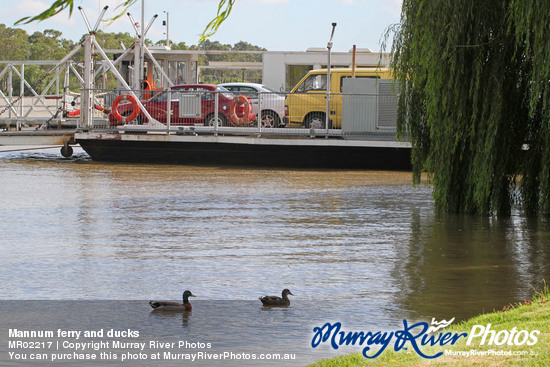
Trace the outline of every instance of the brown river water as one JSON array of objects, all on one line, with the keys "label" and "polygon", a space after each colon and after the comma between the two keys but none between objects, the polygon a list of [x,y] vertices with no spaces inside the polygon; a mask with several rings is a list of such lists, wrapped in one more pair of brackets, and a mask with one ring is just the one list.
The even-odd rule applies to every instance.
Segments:
[{"label": "brown river water", "polygon": [[[296,360],[272,365],[303,365],[325,357],[352,350],[311,349],[311,329],[328,321],[340,321],[359,330],[387,330],[402,326],[402,320],[463,319],[484,312],[488,312],[529,297],[550,275],[550,222],[525,219],[517,210],[508,218],[482,218],[436,214],[429,185],[412,186],[410,172],[266,169],[99,163],[78,150],[71,159],[62,158],[56,150],[45,150],[0,152],[0,299],[2,324],[21,329],[55,330],[61,327],[86,330],[91,328],[140,329],[142,339],[210,341],[218,351],[255,351],[296,353]],[[156,315],[149,312],[148,299],[179,299],[186,288],[196,294],[191,315]],[[278,294],[286,287],[294,293],[289,309],[263,310],[257,297],[268,294]],[[0,364],[18,366],[33,363],[12,360],[0,344]],[[219,365],[259,365],[255,362],[238,360]]]}]

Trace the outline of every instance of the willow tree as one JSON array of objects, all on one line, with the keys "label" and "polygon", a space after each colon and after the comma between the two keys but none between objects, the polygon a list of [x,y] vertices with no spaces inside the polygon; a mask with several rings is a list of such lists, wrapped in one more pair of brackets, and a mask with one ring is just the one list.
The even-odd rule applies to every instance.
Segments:
[{"label": "willow tree", "polygon": [[401,84],[401,94],[398,119],[398,133],[409,137],[413,146],[412,160],[415,180],[419,181],[421,171],[427,171],[434,188],[434,197],[437,207],[446,211],[485,214],[508,214],[512,205],[517,202],[529,215],[548,213],[550,208],[550,42],[549,34],[550,6],[549,1],[493,0],[482,1],[472,0],[404,0],[400,24],[396,27],[392,49],[392,66]]}]

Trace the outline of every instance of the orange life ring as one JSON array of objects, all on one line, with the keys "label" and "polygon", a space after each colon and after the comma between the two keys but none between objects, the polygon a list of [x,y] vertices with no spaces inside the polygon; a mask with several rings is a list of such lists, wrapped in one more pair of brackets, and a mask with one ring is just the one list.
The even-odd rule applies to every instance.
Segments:
[{"label": "orange life ring", "polygon": [[[134,120],[137,116],[139,112],[139,106],[137,100],[133,96],[129,95],[119,95],[113,102],[111,109],[114,117],[117,121],[126,122]],[[123,116],[118,112],[117,108],[119,103],[124,100],[129,101],[132,105],[132,113],[128,116]]]},{"label": "orange life ring", "polygon": [[[239,125],[250,122],[250,116],[252,108],[251,104],[247,97],[243,95],[239,95],[234,98],[231,103],[229,111],[230,113],[230,117],[233,123]],[[244,104],[245,112],[243,117],[238,117],[236,112],[237,106],[240,106]]]}]

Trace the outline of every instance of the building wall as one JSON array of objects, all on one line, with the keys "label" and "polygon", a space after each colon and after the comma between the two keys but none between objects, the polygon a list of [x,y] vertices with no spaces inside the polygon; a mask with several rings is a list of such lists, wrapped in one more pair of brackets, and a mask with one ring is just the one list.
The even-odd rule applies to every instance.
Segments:
[{"label": "building wall", "polygon": [[[288,52],[282,51],[269,51],[264,53],[263,58],[263,83],[268,86],[276,90],[284,91],[288,91],[295,85],[289,85],[287,78],[288,65],[307,65],[314,69],[319,69],[327,66],[328,56],[326,49],[322,51]],[[378,66],[380,62],[383,67],[387,67],[389,63],[389,54],[371,53],[366,53],[361,52],[356,54],[356,63],[357,67],[374,67]],[[331,52],[331,65],[334,67],[352,67],[352,52]]]}]

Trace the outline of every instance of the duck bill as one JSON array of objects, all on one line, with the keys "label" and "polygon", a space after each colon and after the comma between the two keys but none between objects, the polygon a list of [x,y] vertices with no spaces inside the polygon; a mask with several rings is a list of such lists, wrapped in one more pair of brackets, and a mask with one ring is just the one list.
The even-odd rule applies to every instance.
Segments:
[{"label": "duck bill", "polygon": [[191,293],[190,297],[198,297],[196,295],[192,294]]}]

